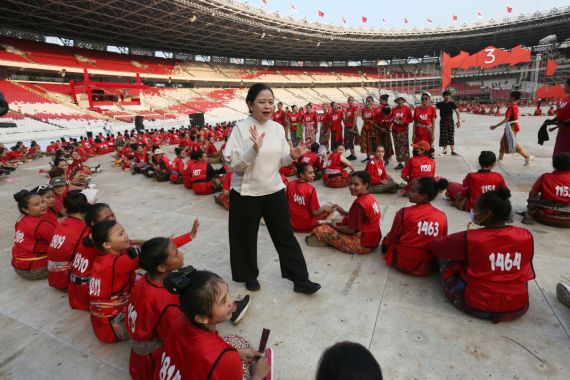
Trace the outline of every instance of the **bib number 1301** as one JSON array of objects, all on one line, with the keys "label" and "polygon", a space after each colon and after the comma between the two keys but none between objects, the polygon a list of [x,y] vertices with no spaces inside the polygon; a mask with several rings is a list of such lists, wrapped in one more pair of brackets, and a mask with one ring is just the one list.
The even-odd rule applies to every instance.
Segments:
[{"label": "bib number 1301", "polygon": [[510,271],[514,268],[520,270],[522,254],[516,251],[511,258],[511,253],[493,253],[489,255],[489,259],[491,264],[491,270],[496,271],[500,270],[502,272],[506,271]]}]

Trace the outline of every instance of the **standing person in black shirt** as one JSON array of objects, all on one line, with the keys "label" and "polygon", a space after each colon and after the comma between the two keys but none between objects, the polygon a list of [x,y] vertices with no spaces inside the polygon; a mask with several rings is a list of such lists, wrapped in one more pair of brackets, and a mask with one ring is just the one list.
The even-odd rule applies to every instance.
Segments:
[{"label": "standing person in black shirt", "polygon": [[[459,154],[455,152],[454,135],[454,127],[460,128],[460,116],[455,103],[451,101],[451,92],[447,90],[443,92],[444,101],[436,103],[436,108],[440,110],[440,123],[439,146],[443,148],[443,154],[447,154],[447,146],[451,146],[451,155],[458,156]],[[454,124],[453,113],[454,111],[457,117],[457,123]]]}]

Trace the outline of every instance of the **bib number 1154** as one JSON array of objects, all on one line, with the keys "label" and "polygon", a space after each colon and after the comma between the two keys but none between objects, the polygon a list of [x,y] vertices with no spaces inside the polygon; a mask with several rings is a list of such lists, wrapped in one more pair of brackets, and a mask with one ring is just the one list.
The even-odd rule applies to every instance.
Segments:
[{"label": "bib number 1154", "polygon": [[496,271],[500,270],[502,272],[506,271],[510,271],[514,268],[520,270],[522,254],[516,251],[511,258],[511,253],[493,253],[489,255],[489,259],[491,264],[491,270]]}]

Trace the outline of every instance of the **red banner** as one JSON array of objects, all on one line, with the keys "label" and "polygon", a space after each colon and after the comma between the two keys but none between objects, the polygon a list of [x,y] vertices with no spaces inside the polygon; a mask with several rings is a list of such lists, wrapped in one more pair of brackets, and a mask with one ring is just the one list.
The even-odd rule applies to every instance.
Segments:
[{"label": "red banner", "polygon": [[570,95],[565,93],[564,87],[558,84],[551,86],[544,84],[536,91],[535,96],[536,98],[545,99],[561,99],[565,97]]},{"label": "red banner", "polygon": [[501,65],[508,65],[513,66],[522,63],[530,62],[530,51],[522,47],[522,45],[518,45],[509,51],[502,50],[492,46],[489,46],[482,50],[472,55],[466,52],[462,51],[456,57],[451,57],[446,53],[443,54],[442,87],[447,88],[451,82],[451,70],[455,68],[466,69],[478,67],[489,69]]},{"label": "red banner", "polygon": [[556,62],[552,59],[549,58],[547,61],[545,76],[553,76],[555,73],[557,66]]}]

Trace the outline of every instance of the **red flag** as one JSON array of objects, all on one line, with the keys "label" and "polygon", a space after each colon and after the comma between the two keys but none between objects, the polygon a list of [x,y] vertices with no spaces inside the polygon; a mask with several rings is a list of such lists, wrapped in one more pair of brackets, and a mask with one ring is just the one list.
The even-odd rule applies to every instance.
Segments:
[{"label": "red flag", "polygon": [[367,17],[363,16],[362,17],[362,22],[365,23],[367,22]]},{"label": "red flag", "polygon": [[382,20],[383,23],[386,23],[387,21],[384,17]]},{"label": "red flag", "polygon": [[325,14],[323,11],[319,10],[318,11],[318,16],[322,18],[326,15]]},{"label": "red flag", "polygon": [[556,62],[552,59],[549,58],[547,62],[545,75],[549,77],[554,75],[556,70],[557,66]]},{"label": "red flag", "polygon": [[405,24],[408,24],[408,20],[409,19],[405,18],[404,19]]},{"label": "red flag", "polygon": [[297,9],[295,5],[293,4],[291,4],[291,8],[292,12],[295,12],[296,14],[297,10]]},{"label": "red flag", "polygon": [[262,3],[265,5],[267,5],[267,0],[262,0]]},{"label": "red flag", "polygon": [[433,22],[431,18],[427,18],[427,22],[431,24]]},{"label": "red flag", "polygon": [[482,14],[479,10],[477,13],[477,17],[480,18],[482,18]]},{"label": "red flag", "polygon": [[347,24],[347,22],[345,18],[343,16],[342,19],[342,24],[345,25]]},{"label": "red flag", "polygon": [[508,13],[512,13],[513,9],[513,8],[509,6],[508,5],[506,9]]},{"label": "red flag", "polygon": [[458,20],[458,16],[454,15],[452,15],[452,21],[457,21]]}]

